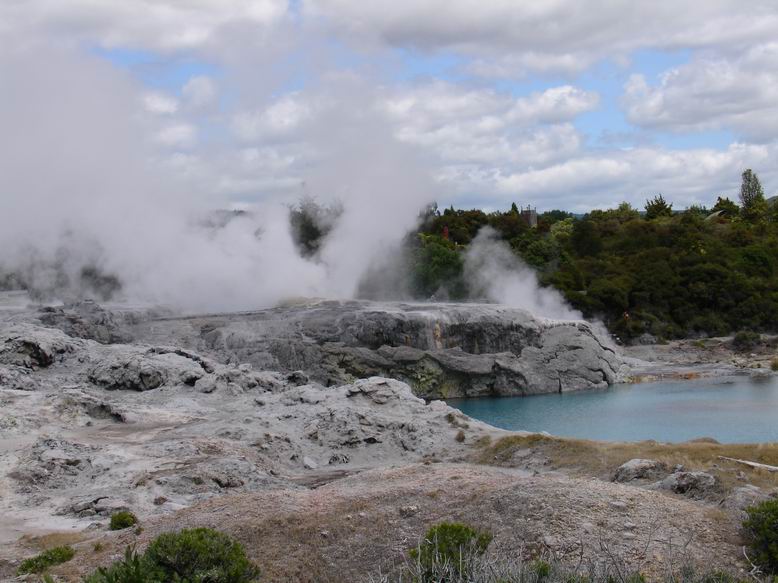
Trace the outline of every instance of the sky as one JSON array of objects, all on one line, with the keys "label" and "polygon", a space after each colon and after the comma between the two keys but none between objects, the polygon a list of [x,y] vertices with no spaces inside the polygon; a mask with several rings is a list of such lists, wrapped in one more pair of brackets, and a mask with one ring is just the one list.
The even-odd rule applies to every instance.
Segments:
[{"label": "sky", "polygon": [[[737,197],[741,171],[750,167],[759,175],[769,196],[778,193],[778,7],[776,1],[684,0],[531,0],[102,0],[2,0],[0,8],[1,90],[36,79],[41,105],[52,114],[36,114],[37,123],[59,127],[63,116],[71,119],[59,135],[37,127],[29,139],[61,139],[63,155],[75,157],[84,139],[112,148],[113,122],[120,115],[139,132],[143,150],[131,153],[215,207],[241,207],[310,195],[326,199],[348,196],[347,189],[360,189],[366,199],[386,197],[389,183],[415,194],[419,186],[381,177],[425,174],[430,187],[417,197],[435,199],[442,206],[506,209],[511,203],[578,212],[614,206],[624,200],[639,207],[660,192],[679,209],[693,204],[712,205],[718,195]],[[328,176],[322,169],[330,151],[346,140],[355,166],[374,163],[358,155],[363,140],[366,149],[403,148],[371,181],[360,167],[356,181],[342,160]],[[9,119],[16,118],[18,102],[0,100]],[[45,174],[48,159],[35,166]]]}]

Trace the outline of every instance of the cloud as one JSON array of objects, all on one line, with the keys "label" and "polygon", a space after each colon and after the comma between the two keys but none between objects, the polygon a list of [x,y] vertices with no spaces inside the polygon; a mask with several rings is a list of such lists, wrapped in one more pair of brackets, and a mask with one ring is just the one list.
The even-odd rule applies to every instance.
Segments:
[{"label": "cloud", "polygon": [[778,132],[778,102],[775,97],[778,93],[778,42],[756,45],[742,55],[732,58],[707,55],[696,58],[689,64],[673,68],[663,73],[657,85],[652,87],[642,74],[633,74],[625,86],[624,104],[629,121],[645,128],[684,132],[726,129],[746,138],[758,140],[773,140]]},{"label": "cloud", "polygon": [[161,92],[148,92],[143,98],[144,107],[148,112],[156,114],[171,114],[177,112],[179,108],[179,103],[177,99],[171,96]]},{"label": "cloud", "polygon": [[168,0],[114,0],[103,2],[88,0],[27,0],[21,1],[11,0],[0,5],[0,22],[6,21],[9,29],[29,29],[73,39],[87,39],[108,48],[127,47],[159,51],[182,50],[197,48],[212,42],[223,31],[237,24],[266,27],[276,24],[288,13],[287,0],[204,0],[190,1]]},{"label": "cloud", "polygon": [[510,0],[496,0],[484,3],[477,0],[396,0],[390,3],[365,2],[360,0],[305,0],[304,12],[308,17],[321,19],[344,35],[396,47],[415,47],[430,51],[452,50],[475,59],[470,70],[491,76],[500,75],[515,77],[531,71],[566,72],[581,71],[600,58],[626,58],[631,51],[642,48],[664,49],[726,47],[730,50],[738,50],[753,43],[772,39],[778,26],[778,8],[769,0],[754,0],[745,10],[742,3],[735,0],[659,0],[648,3],[602,0],[579,2],[575,0],[556,0],[544,2],[517,2]]},{"label": "cloud", "polygon": [[186,103],[187,107],[197,110],[210,107],[215,103],[218,97],[218,89],[216,84],[212,78],[204,75],[191,77],[182,88],[182,96]]}]

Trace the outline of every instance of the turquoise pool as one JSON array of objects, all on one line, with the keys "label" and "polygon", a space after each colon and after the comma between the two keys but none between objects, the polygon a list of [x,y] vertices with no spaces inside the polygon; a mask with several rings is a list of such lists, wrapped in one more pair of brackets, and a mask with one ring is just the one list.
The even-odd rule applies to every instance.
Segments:
[{"label": "turquoise pool", "polygon": [[605,390],[518,397],[447,400],[449,404],[470,416],[508,430],[545,431],[558,436],[620,441],[655,440],[669,442],[679,442],[702,437],[711,437],[723,443],[778,442],[778,377],[752,379],[747,376],[723,379],[648,383],[633,385],[618,385]]}]

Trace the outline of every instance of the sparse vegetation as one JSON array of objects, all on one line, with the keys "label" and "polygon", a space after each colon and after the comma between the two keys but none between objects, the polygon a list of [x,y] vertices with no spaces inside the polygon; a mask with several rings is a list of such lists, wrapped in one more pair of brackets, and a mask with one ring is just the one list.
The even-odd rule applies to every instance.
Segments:
[{"label": "sparse vegetation", "polygon": [[733,340],[733,347],[739,351],[749,351],[754,349],[761,341],[761,337],[758,333],[748,330],[738,331]]},{"label": "sparse vegetation", "polygon": [[751,553],[750,559],[766,573],[778,575],[778,500],[773,499],[758,504],[747,509],[748,518],[742,524],[748,540]]},{"label": "sparse vegetation", "polygon": [[33,557],[23,560],[18,570],[18,574],[42,573],[50,567],[56,565],[64,563],[70,560],[75,556],[75,552],[73,548],[69,546],[59,546],[47,550]]},{"label": "sparse vegetation", "polygon": [[[457,570],[450,560],[438,555],[430,563],[422,564],[418,559],[408,564],[395,576],[374,576],[368,579],[369,583],[592,583],[645,583],[648,579],[643,573],[629,570],[619,557],[611,553],[605,553],[602,559],[582,562],[575,567],[546,556],[532,559],[512,558],[496,555],[479,553],[467,558],[469,569],[466,573]],[[678,565],[669,565],[665,574],[651,577],[652,581],[668,583],[745,583],[746,580],[724,571],[700,569],[685,562]],[[753,575],[748,580],[754,583],[773,583],[768,579]]]},{"label": "sparse vegetation", "polygon": [[449,579],[441,579],[437,570],[444,565],[446,570],[455,573],[459,577],[466,577],[471,570],[473,560],[485,552],[492,539],[492,535],[488,533],[479,531],[465,524],[444,522],[430,528],[417,548],[411,550],[410,555],[417,562],[420,572],[419,583],[432,583]]},{"label": "sparse vegetation", "polygon": [[748,472],[749,482],[757,486],[778,487],[778,474],[755,471],[731,461],[723,460],[718,456],[749,460],[770,465],[778,465],[778,444],[767,443],[757,444],[721,444],[700,440],[677,444],[648,441],[632,443],[604,442],[579,439],[562,438],[534,434],[526,436],[510,436],[494,441],[479,451],[476,460],[482,463],[493,465],[512,464],[513,456],[516,451],[529,449],[548,460],[550,468],[565,470],[573,475],[596,476],[609,480],[617,467],[632,458],[655,459],[672,468],[678,464],[716,474],[725,488],[739,484],[735,477],[738,470]]},{"label": "sparse vegetation", "polygon": [[120,511],[112,514],[110,519],[109,530],[122,530],[134,526],[138,521],[137,517],[132,513],[128,511]]},{"label": "sparse vegetation", "polygon": [[144,554],[139,554],[132,548],[127,548],[123,559],[106,568],[102,568],[87,578],[85,583],[161,583],[175,581],[194,583],[248,583],[258,580],[260,570],[248,560],[241,544],[224,534],[209,528],[195,528],[160,535],[152,541]]}]

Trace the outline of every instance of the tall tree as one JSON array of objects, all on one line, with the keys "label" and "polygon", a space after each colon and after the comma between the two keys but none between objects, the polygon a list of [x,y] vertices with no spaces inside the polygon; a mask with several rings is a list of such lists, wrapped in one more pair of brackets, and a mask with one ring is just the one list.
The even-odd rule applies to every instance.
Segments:
[{"label": "tall tree", "polygon": [[744,219],[750,222],[756,222],[765,218],[767,213],[767,205],[762,187],[757,175],[750,169],[746,169],[742,174],[742,179],[740,196],[741,206],[741,213]]},{"label": "tall tree", "polygon": [[645,207],[645,218],[648,220],[652,220],[661,217],[672,217],[672,204],[668,204],[660,193],[652,199],[647,200]]}]

